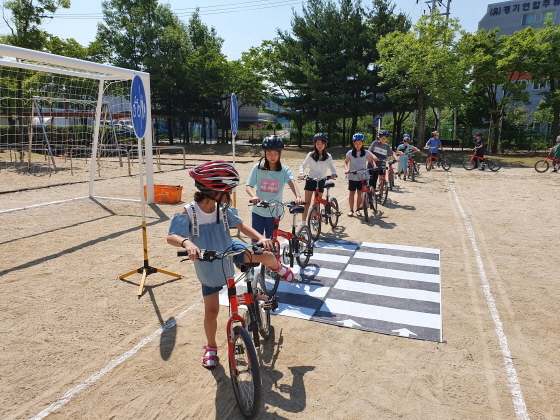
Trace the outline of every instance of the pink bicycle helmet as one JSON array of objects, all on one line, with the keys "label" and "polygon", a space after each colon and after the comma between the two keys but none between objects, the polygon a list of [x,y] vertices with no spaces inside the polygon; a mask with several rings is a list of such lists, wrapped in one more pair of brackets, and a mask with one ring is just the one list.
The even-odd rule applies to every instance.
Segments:
[{"label": "pink bicycle helmet", "polygon": [[189,170],[189,175],[195,180],[195,184],[198,189],[202,191],[223,191],[230,192],[240,183],[239,174],[233,165],[227,161],[216,160],[199,165]]}]

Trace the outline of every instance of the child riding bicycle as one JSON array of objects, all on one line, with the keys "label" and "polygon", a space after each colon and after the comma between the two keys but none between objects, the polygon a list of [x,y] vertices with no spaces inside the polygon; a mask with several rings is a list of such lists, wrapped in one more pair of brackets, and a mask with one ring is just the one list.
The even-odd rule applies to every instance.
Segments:
[{"label": "child riding bicycle", "polygon": [[439,138],[439,132],[437,131],[433,131],[432,134],[432,138],[431,138],[426,142],[425,147],[429,149],[430,157],[428,158],[433,161],[437,161],[438,154],[443,151],[443,147],[440,139]]},{"label": "child riding bicycle", "polygon": [[[362,206],[361,190],[362,185],[360,176],[352,173],[360,170],[367,169],[368,163],[369,161],[374,169],[378,169],[375,161],[378,159],[371,152],[364,148],[364,142],[365,136],[361,133],[355,133],[352,138],[352,149],[346,153],[346,157],[344,162],[345,170],[348,179],[349,201],[350,210],[348,213],[349,218],[354,216],[354,207],[355,195],[357,195],[357,204],[356,211],[360,213]],[[357,190],[359,194],[355,194]]]},{"label": "child riding bicycle", "polygon": [[[325,177],[328,169],[330,169],[333,180],[338,176],[331,155],[325,151],[328,146],[328,136],[322,133],[318,133],[313,137],[314,147],[314,151],[309,153],[304,160],[300,168],[298,179],[304,180],[304,170],[309,166],[309,171],[308,176],[312,178],[321,178]],[[304,188],[305,192],[305,202],[304,211],[302,215],[302,226],[307,224],[307,217],[313,194],[316,188],[316,182],[312,180],[307,180]],[[319,182],[319,197],[321,197],[324,190],[325,180]]]},{"label": "child riding bicycle", "polygon": [[236,228],[244,234],[254,239],[267,250],[261,255],[253,255],[248,251],[233,258],[235,263],[262,263],[278,274],[284,280],[290,282],[295,279],[291,270],[277,261],[276,256],[271,252],[273,245],[271,241],[242,221],[237,215],[237,210],[229,207],[231,203],[230,192],[239,184],[239,174],[232,164],[224,161],[213,161],[196,166],[189,171],[189,175],[195,180],[195,185],[198,190],[194,195],[194,201],[186,205],[180,213],[173,216],[166,241],[171,245],[185,248],[189,259],[193,260],[196,274],[201,284],[205,309],[204,326],[207,342],[202,360],[203,367],[210,369],[217,365],[217,345],[216,341],[217,319],[219,311],[219,292],[226,283],[225,270],[233,271],[232,261],[217,260],[211,263],[198,261],[201,256],[201,249],[212,249],[220,252],[250,248],[250,245],[232,239],[229,228]]},{"label": "child riding bicycle", "polygon": [[[560,135],[556,137],[556,141],[553,147],[549,149],[549,151],[555,159],[560,159]],[[558,169],[559,171],[558,165],[554,165],[552,172],[558,172]]]},{"label": "child riding bicycle", "polygon": [[414,146],[410,144],[410,136],[406,133],[403,138],[403,143],[398,146],[396,153],[398,156],[398,164],[397,173],[399,177],[403,176],[406,180],[406,173],[408,165],[409,153],[413,151],[420,152],[420,150]]}]

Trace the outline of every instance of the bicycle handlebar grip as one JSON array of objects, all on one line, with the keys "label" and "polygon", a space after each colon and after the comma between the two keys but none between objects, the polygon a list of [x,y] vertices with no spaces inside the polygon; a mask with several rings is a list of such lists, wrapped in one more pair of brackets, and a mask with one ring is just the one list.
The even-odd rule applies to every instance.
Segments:
[{"label": "bicycle handlebar grip", "polygon": [[179,257],[186,256],[188,255],[186,250],[184,249],[180,251],[177,251],[177,256]]}]

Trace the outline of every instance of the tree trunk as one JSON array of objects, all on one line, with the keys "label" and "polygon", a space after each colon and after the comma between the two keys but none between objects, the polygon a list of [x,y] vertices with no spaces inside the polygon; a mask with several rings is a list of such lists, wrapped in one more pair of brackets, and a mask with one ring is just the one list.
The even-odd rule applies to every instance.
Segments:
[{"label": "tree trunk", "polygon": [[173,119],[169,118],[167,120],[167,125],[168,135],[169,145],[173,145],[174,143],[173,131],[172,126],[172,120]]},{"label": "tree trunk", "polygon": [[425,128],[426,113],[424,91],[422,87],[418,91],[418,112],[417,125],[418,123],[417,131],[416,146],[419,148],[423,147],[424,140],[423,140]]}]

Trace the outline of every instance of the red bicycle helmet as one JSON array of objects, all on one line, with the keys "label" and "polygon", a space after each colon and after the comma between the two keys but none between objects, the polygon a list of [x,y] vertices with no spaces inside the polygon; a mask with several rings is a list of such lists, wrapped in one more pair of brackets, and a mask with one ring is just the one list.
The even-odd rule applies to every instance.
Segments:
[{"label": "red bicycle helmet", "polygon": [[189,174],[195,181],[195,185],[199,190],[222,191],[231,191],[240,183],[239,174],[233,165],[227,161],[216,160],[199,165],[189,170]]}]

